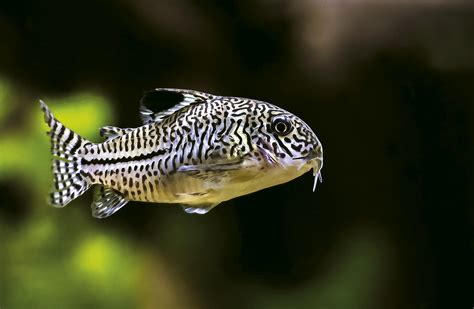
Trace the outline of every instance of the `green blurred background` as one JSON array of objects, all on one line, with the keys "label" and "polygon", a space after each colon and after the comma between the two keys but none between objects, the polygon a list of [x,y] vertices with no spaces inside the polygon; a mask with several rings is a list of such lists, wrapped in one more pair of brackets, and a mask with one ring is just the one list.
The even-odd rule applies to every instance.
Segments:
[{"label": "green blurred background", "polygon": [[[281,0],[232,1],[222,0],[199,1],[105,0],[93,1],[21,0],[0,2],[0,308],[343,308],[472,308],[474,301],[473,121],[474,117],[474,6],[472,1],[424,0],[403,1]],[[90,215],[90,192],[63,209],[54,209],[45,203],[52,182],[49,145],[37,99],[44,99],[62,122],[89,140],[100,141],[98,131],[101,126],[139,127],[138,102],[143,91],[157,87],[190,88],[217,94],[249,97],[272,102],[302,117],[322,140],[325,151],[324,182],[312,193],[312,176],[307,174],[292,182],[226,202],[205,216],[185,214],[180,207],[132,202],[107,220],[96,220]]]}]

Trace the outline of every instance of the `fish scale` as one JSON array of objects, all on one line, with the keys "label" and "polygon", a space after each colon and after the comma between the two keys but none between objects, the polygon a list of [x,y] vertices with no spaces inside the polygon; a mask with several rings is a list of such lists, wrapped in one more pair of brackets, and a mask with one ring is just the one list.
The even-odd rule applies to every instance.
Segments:
[{"label": "fish scale", "polygon": [[93,215],[98,218],[108,217],[130,201],[182,204],[187,213],[204,214],[221,202],[291,180],[312,169],[316,182],[320,176],[323,160],[321,143],[309,126],[293,114],[266,102],[236,97],[223,97],[190,90],[160,88],[148,92],[142,97],[140,111],[144,125],[136,128],[119,128],[108,126],[99,131],[106,141],[95,145],[64,126],[52,115],[45,103],[41,103],[50,132],[53,156],[53,170],[56,186],[51,195],[51,205],[61,208],[92,186],[96,186],[92,208]]}]

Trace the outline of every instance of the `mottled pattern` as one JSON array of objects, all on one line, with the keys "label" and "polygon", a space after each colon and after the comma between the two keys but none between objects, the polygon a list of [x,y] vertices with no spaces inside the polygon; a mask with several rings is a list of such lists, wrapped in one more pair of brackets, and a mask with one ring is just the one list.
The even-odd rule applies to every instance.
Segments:
[{"label": "mottled pattern", "polygon": [[[187,212],[193,212],[193,205],[196,209],[211,208],[224,200],[293,179],[313,167],[318,175],[322,165],[322,147],[313,131],[299,118],[280,108],[265,102],[235,97],[222,97],[187,90],[167,89],[157,89],[157,91],[183,94],[175,106],[165,111],[153,111],[142,105],[141,112],[145,125],[134,129],[103,128],[101,134],[109,138],[104,142],[96,145],[85,141],[57,122],[47,121],[51,128],[51,132],[64,131],[64,136],[59,132],[51,135],[53,140],[64,141],[66,145],[63,151],[53,145],[53,155],[64,153],[69,164],[76,164],[75,170],[86,180],[88,185],[97,184],[114,189],[127,200],[168,203],[179,203],[189,205]],[[44,107],[49,119],[53,119],[49,111]],[[61,206],[70,200],[58,201]],[[264,174],[271,176],[265,179]]]}]

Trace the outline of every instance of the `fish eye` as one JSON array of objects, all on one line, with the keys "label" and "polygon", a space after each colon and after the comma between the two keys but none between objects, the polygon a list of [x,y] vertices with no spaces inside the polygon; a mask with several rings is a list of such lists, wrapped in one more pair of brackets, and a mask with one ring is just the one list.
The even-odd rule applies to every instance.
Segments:
[{"label": "fish eye", "polygon": [[292,127],[290,123],[285,119],[277,119],[275,120],[274,120],[271,127],[274,132],[281,136],[284,136],[288,134],[292,129]]}]

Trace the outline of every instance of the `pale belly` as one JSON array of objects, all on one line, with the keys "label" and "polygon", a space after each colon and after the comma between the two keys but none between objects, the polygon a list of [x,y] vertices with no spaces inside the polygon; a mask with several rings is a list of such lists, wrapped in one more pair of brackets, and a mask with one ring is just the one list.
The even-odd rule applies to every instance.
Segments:
[{"label": "pale belly", "polygon": [[298,177],[312,169],[310,165],[305,165],[299,169],[292,167],[284,169],[279,168],[271,169],[249,170],[237,171],[229,172],[219,184],[212,181],[200,179],[192,176],[175,174],[168,179],[163,179],[163,186],[156,195],[154,202],[163,203],[175,203],[189,205],[216,204],[244,195],[248,194],[273,186],[290,181]]}]

